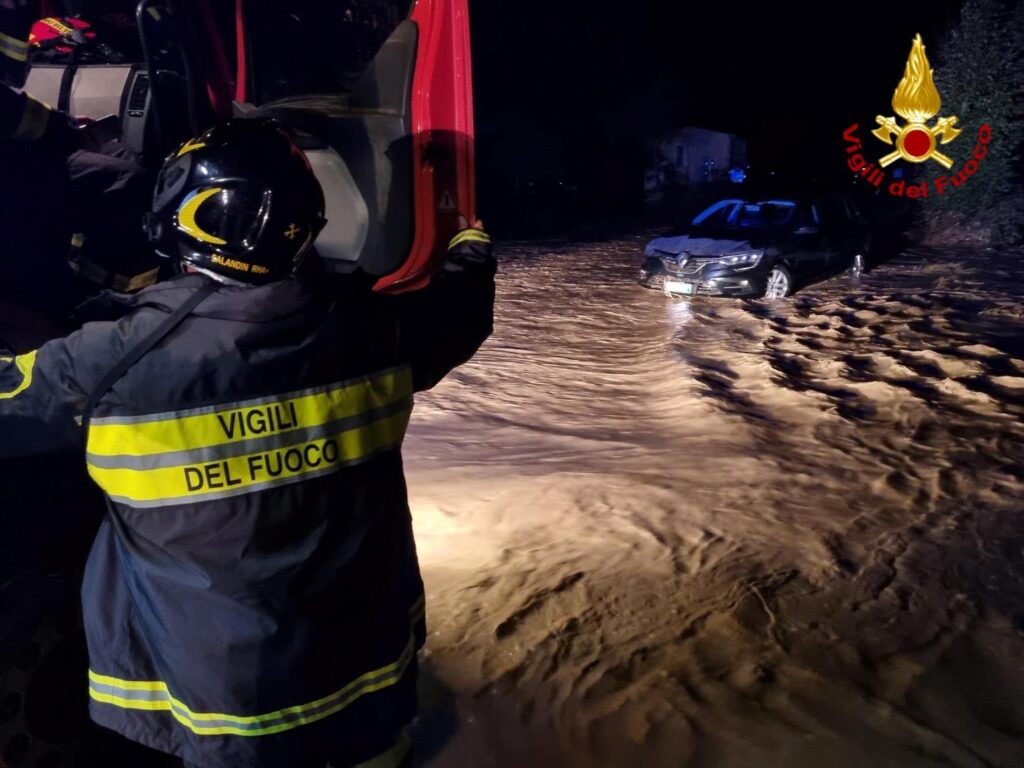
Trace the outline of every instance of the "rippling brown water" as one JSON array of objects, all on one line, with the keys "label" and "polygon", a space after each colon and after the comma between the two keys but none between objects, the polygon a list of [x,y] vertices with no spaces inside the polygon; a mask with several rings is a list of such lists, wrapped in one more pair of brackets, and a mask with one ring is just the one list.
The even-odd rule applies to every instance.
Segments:
[{"label": "rippling brown water", "polygon": [[424,724],[432,766],[1024,766],[1024,440],[1024,253],[913,251],[859,279],[840,277],[779,303],[669,299],[634,283],[644,235],[607,243],[504,247],[495,334],[475,359],[418,402],[406,454],[413,509],[428,594],[429,652]]}]

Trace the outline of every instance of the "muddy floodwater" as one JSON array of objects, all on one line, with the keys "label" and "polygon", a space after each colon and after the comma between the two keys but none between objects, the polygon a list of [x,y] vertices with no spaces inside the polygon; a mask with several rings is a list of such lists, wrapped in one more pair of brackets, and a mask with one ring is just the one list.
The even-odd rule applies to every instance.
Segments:
[{"label": "muddy floodwater", "polygon": [[614,241],[584,244],[513,244],[502,247],[495,333],[476,358],[418,401],[405,453],[412,508],[426,585],[429,632],[421,726],[426,764],[435,767],[805,767],[1024,766],[1024,252],[912,250],[859,279],[841,276],[778,303],[674,299],[636,285],[644,233]]}]

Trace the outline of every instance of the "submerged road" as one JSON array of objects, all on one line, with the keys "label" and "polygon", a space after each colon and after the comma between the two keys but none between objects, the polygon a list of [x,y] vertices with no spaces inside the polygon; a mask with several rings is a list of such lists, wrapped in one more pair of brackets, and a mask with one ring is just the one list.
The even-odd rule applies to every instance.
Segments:
[{"label": "submerged road", "polygon": [[429,766],[743,767],[1022,766],[1024,753],[1024,254],[1001,251],[912,251],[858,279],[840,276],[779,303],[668,299],[635,283],[644,234],[609,242],[503,246],[495,334],[475,359],[418,401],[405,453],[414,519],[427,588],[429,636],[422,734]]}]

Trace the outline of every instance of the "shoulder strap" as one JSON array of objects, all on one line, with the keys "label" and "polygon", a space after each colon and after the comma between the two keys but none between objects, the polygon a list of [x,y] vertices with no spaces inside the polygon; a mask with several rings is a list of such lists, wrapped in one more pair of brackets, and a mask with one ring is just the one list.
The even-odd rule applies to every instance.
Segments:
[{"label": "shoulder strap", "polygon": [[212,281],[206,282],[140,342],[123,356],[119,361],[103,378],[90,394],[83,413],[81,425],[86,439],[94,409],[99,400],[124,373],[175,329],[200,303],[217,290],[218,284]]},{"label": "shoulder strap", "polygon": [[67,63],[62,74],[57,105],[58,110],[69,114],[71,110],[70,100],[73,83],[79,67],[78,60],[78,46],[73,46]]}]

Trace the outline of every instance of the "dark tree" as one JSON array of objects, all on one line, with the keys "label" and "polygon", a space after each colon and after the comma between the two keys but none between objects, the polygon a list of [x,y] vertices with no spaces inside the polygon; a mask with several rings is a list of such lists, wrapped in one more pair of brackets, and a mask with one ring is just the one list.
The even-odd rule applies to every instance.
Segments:
[{"label": "dark tree", "polygon": [[987,123],[992,129],[992,139],[978,173],[963,186],[929,202],[921,211],[926,228],[933,239],[943,240],[943,234],[951,229],[968,229],[992,241],[1015,241],[1024,237],[1024,175],[1021,168],[1024,154],[1024,2],[1017,0],[968,0],[963,6],[959,25],[952,30],[938,57],[935,79],[943,100],[942,114],[959,116],[964,131],[958,140],[957,156],[963,160],[952,169],[955,174],[969,158],[980,126]]}]

